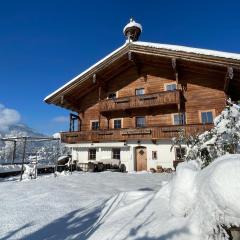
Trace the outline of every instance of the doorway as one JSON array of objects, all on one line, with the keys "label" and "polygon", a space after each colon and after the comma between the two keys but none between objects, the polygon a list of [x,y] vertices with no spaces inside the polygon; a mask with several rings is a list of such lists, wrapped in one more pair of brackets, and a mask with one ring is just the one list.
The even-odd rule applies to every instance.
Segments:
[{"label": "doorway", "polygon": [[136,171],[146,171],[147,169],[147,148],[145,147],[139,146],[141,147],[136,147],[135,149],[135,153],[136,167]]}]

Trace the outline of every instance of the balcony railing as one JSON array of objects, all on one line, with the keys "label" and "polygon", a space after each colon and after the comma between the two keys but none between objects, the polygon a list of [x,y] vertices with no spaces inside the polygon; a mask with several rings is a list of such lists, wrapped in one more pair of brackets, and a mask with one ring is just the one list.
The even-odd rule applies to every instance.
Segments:
[{"label": "balcony railing", "polygon": [[193,124],[189,125],[182,125],[160,126],[140,128],[124,129],[99,130],[90,131],[72,132],[61,132],[61,138],[62,142],[70,144],[76,143],[87,142],[115,141],[139,140],[151,140],[166,139],[170,139],[178,136],[180,131],[184,131],[186,136],[195,135],[203,132],[212,128],[214,126],[211,124]]},{"label": "balcony railing", "polygon": [[157,106],[166,105],[176,104],[180,103],[180,90],[176,90],[174,91],[165,91],[157,93],[141,95],[137,96],[124,97],[120,98],[104,100],[100,101],[99,106],[100,112],[116,111],[128,109],[140,108]]}]

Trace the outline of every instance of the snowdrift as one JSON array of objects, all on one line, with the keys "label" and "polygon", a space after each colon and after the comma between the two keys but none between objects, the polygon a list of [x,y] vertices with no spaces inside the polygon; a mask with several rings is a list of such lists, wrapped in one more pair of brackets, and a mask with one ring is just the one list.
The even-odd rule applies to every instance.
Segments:
[{"label": "snowdrift", "polygon": [[166,184],[157,192],[146,191],[140,192],[139,191],[122,193],[112,198],[105,204],[100,217],[97,223],[99,227],[89,239],[122,239],[169,239],[186,240],[229,239],[223,227],[236,226],[240,225],[240,205],[239,201],[240,197],[240,155],[226,155],[217,159],[210,165],[202,171],[198,161],[191,161],[180,164],[172,181]]}]

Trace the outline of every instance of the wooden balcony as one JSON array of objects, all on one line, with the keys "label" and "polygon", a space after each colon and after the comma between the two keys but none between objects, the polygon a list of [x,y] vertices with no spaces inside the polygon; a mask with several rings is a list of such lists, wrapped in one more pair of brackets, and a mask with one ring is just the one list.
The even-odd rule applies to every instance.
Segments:
[{"label": "wooden balcony", "polygon": [[71,132],[61,132],[61,139],[63,143],[74,144],[74,143],[89,142],[114,141],[140,140],[151,140],[166,139],[170,139],[178,136],[179,132],[183,130],[186,136],[195,135],[203,132],[212,128],[214,126],[211,124],[194,124],[190,125],[184,125],[158,126],[141,128],[125,129],[98,130],[91,131]]},{"label": "wooden balcony", "polygon": [[104,100],[100,101],[99,106],[100,113],[101,112],[118,111],[128,109],[141,108],[159,106],[177,104],[181,103],[180,102],[181,93],[180,89],[175,91],[165,91],[151,94],[147,94],[138,96],[133,96],[120,98]]}]

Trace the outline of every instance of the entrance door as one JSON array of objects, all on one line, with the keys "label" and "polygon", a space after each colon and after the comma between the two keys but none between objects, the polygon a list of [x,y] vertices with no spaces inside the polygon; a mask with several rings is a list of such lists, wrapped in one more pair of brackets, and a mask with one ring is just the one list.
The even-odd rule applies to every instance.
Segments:
[{"label": "entrance door", "polygon": [[138,171],[142,171],[147,170],[147,151],[146,147],[136,147],[136,170]]}]

